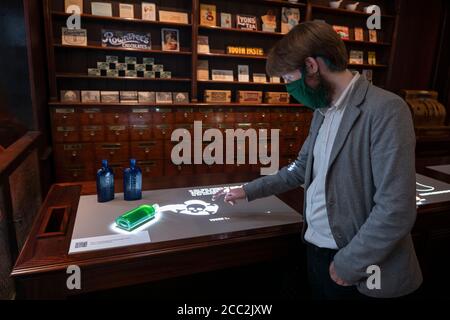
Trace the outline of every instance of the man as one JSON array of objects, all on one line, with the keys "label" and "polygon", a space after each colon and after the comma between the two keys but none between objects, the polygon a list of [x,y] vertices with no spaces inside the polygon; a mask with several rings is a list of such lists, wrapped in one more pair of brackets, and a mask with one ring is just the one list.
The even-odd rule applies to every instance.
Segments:
[{"label": "man", "polygon": [[[422,274],[416,257],[410,233],[416,218],[415,187],[415,136],[410,112],[404,101],[395,95],[372,85],[362,76],[347,69],[348,56],[344,43],[327,23],[313,21],[300,24],[284,37],[269,53],[266,69],[270,76],[282,76],[287,83],[288,92],[296,99],[315,110],[309,134],[296,160],[290,165],[279,170],[277,174],[260,178],[225,194],[224,201],[233,203],[239,199],[252,200],[287,191],[304,185],[305,196],[303,237],[307,246],[308,274],[315,298],[322,299],[360,298],[365,296],[386,298],[403,296],[414,292],[422,283]],[[367,285],[367,280],[373,271],[373,264],[380,269],[380,286]]]}]

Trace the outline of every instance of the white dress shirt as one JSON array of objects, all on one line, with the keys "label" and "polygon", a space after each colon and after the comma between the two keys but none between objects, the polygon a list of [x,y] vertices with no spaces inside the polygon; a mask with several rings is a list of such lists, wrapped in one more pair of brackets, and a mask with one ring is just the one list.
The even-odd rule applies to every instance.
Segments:
[{"label": "white dress shirt", "polygon": [[312,182],[306,192],[306,213],[307,229],[305,235],[305,240],[321,248],[338,249],[330,228],[326,206],[325,182],[331,151],[347,104],[354,85],[359,77],[359,73],[356,73],[351,81],[336,101],[331,103],[331,107],[318,110],[324,115],[324,119],[320,129],[314,146],[313,155],[313,165]]}]

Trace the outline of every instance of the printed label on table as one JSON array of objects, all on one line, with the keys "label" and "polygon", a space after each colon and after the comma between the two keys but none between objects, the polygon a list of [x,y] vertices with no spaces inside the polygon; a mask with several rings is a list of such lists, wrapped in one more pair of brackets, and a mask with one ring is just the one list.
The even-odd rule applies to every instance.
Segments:
[{"label": "printed label on table", "polygon": [[93,237],[74,239],[72,240],[70,245],[69,254],[111,248],[140,244],[149,243],[150,241],[149,233],[147,231],[143,231],[138,233],[126,235],[122,234],[109,235]]}]

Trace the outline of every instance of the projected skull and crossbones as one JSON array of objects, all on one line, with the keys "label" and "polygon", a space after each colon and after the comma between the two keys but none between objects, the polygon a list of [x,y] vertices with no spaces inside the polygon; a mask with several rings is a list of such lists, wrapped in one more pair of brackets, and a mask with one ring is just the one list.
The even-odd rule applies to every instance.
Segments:
[{"label": "projected skull and crossbones", "polygon": [[163,206],[158,209],[159,212],[171,212],[179,214],[196,215],[196,216],[205,215],[212,215],[216,214],[219,208],[218,204],[211,204],[207,202],[201,200],[197,200],[188,200],[181,204],[172,204]]}]

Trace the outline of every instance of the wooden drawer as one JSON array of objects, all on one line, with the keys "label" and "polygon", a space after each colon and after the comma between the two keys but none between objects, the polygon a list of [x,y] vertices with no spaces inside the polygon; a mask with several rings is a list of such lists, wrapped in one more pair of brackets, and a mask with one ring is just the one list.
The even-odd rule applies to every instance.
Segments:
[{"label": "wooden drawer", "polygon": [[164,144],[162,140],[152,140],[154,141],[138,142],[131,142],[131,153],[132,157],[138,160],[146,160],[159,159],[163,159],[164,148]]},{"label": "wooden drawer", "polygon": [[204,123],[214,123],[215,121],[215,111],[214,113],[213,109],[201,109],[201,111],[195,112],[195,120],[197,121],[201,121]]},{"label": "wooden drawer", "polygon": [[78,115],[75,111],[75,108],[54,108],[52,114],[52,118],[54,127],[55,126],[77,126],[78,124],[79,118],[78,120]]},{"label": "wooden drawer", "polygon": [[265,122],[270,121],[270,114],[268,110],[262,109],[257,109],[255,113],[253,115],[253,121],[256,122]]},{"label": "wooden drawer", "polygon": [[176,124],[173,126],[173,130],[180,129],[182,129],[184,134],[187,135],[189,134],[191,137],[192,139],[194,135],[194,124],[193,122],[191,123],[180,123]]},{"label": "wooden drawer", "polygon": [[227,112],[226,113],[224,109],[217,109],[219,110],[214,110],[213,115],[212,123],[217,123],[215,124],[222,123],[225,121],[225,115]]},{"label": "wooden drawer", "polygon": [[255,120],[255,113],[253,112],[235,112],[234,115],[235,122],[239,122],[243,123],[252,122]]},{"label": "wooden drawer", "polygon": [[207,174],[220,173],[224,172],[225,168],[225,165],[221,164],[214,164],[210,165],[204,164],[200,164],[202,165],[195,165],[195,173],[198,174]]},{"label": "wooden drawer", "polygon": [[248,164],[237,164],[235,160],[235,164],[230,164],[224,165],[224,172],[227,173],[238,173],[247,172],[247,173],[252,171],[252,165]]},{"label": "wooden drawer", "polygon": [[137,163],[138,165],[141,169],[143,177],[156,177],[163,176],[164,172],[164,167],[163,160],[146,160],[144,161],[138,161]]},{"label": "wooden drawer", "polygon": [[175,112],[175,123],[189,123],[193,124],[193,122],[195,118],[195,114],[193,109],[191,108],[186,108],[184,109],[180,109]]},{"label": "wooden drawer", "polygon": [[[270,139],[270,131],[269,131],[272,127],[270,123],[266,122],[262,122],[256,123],[256,122],[252,124],[252,126],[255,130],[264,129],[268,130],[267,134]],[[277,129],[276,127],[275,129]]]},{"label": "wooden drawer", "polygon": [[308,110],[304,114],[304,121],[307,126],[308,124],[308,129],[313,117],[313,112]]},{"label": "wooden drawer", "polygon": [[78,165],[81,163],[90,163],[94,157],[94,153],[93,144],[88,144],[79,143],[75,144],[54,144],[55,159],[56,165],[65,167],[71,165]]},{"label": "wooden drawer", "polygon": [[54,141],[58,143],[73,142],[78,142],[80,138],[80,133],[79,135],[78,127],[74,126],[54,126],[53,129],[53,137]]},{"label": "wooden drawer", "polygon": [[150,125],[152,121],[152,113],[151,113],[149,108],[133,108],[129,114],[129,124],[132,125],[136,125],[145,124]]},{"label": "wooden drawer", "polygon": [[194,169],[193,165],[189,164],[174,165],[170,160],[168,162],[166,159],[164,167],[164,173],[167,177],[168,176],[191,175],[194,174]]},{"label": "wooden drawer", "polygon": [[171,108],[166,108],[163,107],[159,108],[155,108],[152,113],[152,116],[154,124],[173,124],[174,122],[174,115]]},{"label": "wooden drawer", "polygon": [[111,163],[124,161],[128,161],[130,157],[129,156],[129,143],[125,142],[121,143],[99,143],[95,144],[95,155],[97,162],[106,159]]},{"label": "wooden drawer", "polygon": [[88,125],[80,127],[82,128],[80,133],[82,143],[83,142],[100,142],[105,140],[105,136],[104,127],[100,125]]},{"label": "wooden drawer", "polygon": [[280,153],[283,155],[297,155],[301,148],[301,143],[300,139],[292,138],[286,138],[281,140],[280,145]]},{"label": "wooden drawer", "polygon": [[288,110],[286,113],[286,120],[292,122],[302,123],[305,121],[304,112],[303,110]]},{"label": "wooden drawer", "polygon": [[129,139],[129,133],[128,126],[126,125],[110,125],[105,127],[105,141],[110,142],[121,142],[128,141]]},{"label": "wooden drawer", "polygon": [[157,125],[153,125],[153,138],[155,139],[166,140],[170,140],[173,129],[173,125],[171,124],[155,124]]},{"label": "wooden drawer", "polygon": [[104,124],[107,125],[128,125],[128,113],[122,112],[107,112],[105,113],[104,114]]},{"label": "wooden drawer", "polygon": [[81,109],[79,113],[80,123],[82,126],[87,125],[102,125],[103,123],[103,114],[102,114],[100,109],[96,108],[83,108],[85,109]]},{"label": "wooden drawer", "polygon": [[277,110],[273,110],[270,114],[270,121],[273,122],[279,122],[288,121],[288,114],[281,110],[275,109]]},{"label": "wooden drawer", "polygon": [[234,124],[236,121],[236,112],[232,109],[225,109],[223,113],[223,122],[229,124]]},{"label": "wooden drawer", "polygon": [[95,179],[95,173],[93,167],[90,165],[84,166],[86,165],[76,165],[78,166],[61,167],[57,167],[56,170],[57,182],[68,182],[87,181],[91,181]]},{"label": "wooden drawer", "polygon": [[130,140],[133,141],[145,141],[149,140],[153,138],[153,134],[152,127],[148,124],[134,124],[129,127]]},{"label": "wooden drawer", "polygon": [[226,130],[230,129],[234,130],[235,129],[234,124],[230,123],[225,123],[225,122],[223,123],[219,123],[217,124],[217,128],[222,132],[224,139],[226,138],[225,135]]},{"label": "wooden drawer", "polygon": [[303,134],[303,124],[297,123],[285,123],[279,124],[281,123],[273,125],[272,123],[272,128],[280,128],[280,137],[289,137],[298,138],[302,136]]}]

